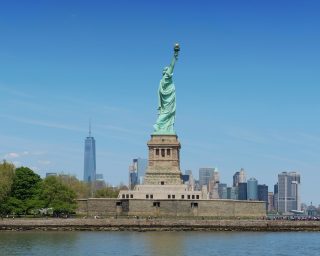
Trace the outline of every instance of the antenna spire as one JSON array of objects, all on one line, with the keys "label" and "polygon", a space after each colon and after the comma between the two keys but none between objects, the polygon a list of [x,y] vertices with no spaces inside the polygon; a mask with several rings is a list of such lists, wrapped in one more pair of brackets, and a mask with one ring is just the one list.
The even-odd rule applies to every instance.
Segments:
[{"label": "antenna spire", "polygon": [[91,119],[89,119],[89,137],[91,137]]}]

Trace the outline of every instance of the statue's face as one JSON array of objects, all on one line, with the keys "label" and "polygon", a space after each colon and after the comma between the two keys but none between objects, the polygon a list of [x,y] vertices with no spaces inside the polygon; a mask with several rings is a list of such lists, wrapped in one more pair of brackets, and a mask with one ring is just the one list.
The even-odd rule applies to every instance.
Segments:
[{"label": "statue's face", "polygon": [[163,70],[162,75],[166,75],[165,74],[168,69],[168,67],[165,67]]}]

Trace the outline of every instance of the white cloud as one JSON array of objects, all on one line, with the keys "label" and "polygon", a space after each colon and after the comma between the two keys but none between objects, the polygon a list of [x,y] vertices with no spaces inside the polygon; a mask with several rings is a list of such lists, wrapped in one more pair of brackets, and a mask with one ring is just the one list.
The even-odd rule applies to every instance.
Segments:
[{"label": "white cloud", "polygon": [[34,152],[24,151],[22,152],[10,152],[4,155],[3,158],[6,159],[14,159],[23,157],[27,156],[36,155],[34,156],[46,154],[43,152]]},{"label": "white cloud", "polygon": [[50,165],[51,163],[51,161],[47,160],[38,160],[37,162],[42,165]]},{"label": "white cloud", "polygon": [[20,154],[15,152],[11,152],[9,153],[4,155],[4,159],[8,159],[19,158],[20,156]]}]

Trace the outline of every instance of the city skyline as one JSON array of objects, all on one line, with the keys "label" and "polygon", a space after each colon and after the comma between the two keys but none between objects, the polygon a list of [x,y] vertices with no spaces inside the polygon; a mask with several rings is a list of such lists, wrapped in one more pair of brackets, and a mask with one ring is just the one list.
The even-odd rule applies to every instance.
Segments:
[{"label": "city skyline", "polygon": [[[0,11],[0,20],[3,38],[0,42],[0,90],[1,96],[0,157],[19,165],[29,166],[44,176],[46,172],[63,172],[73,174],[81,179],[83,170],[83,138],[87,132],[86,126],[88,118],[92,118],[94,134],[97,141],[97,173],[103,173],[107,183],[116,184],[127,180],[127,166],[132,158],[147,158],[146,144],[156,118],[156,98],[142,95],[156,95],[162,67],[167,65],[168,51],[178,41],[182,49],[175,81],[177,93],[177,113],[176,128],[182,145],[181,154],[181,170],[191,169],[195,173],[201,167],[217,167],[220,171],[220,180],[231,183],[233,174],[242,167],[252,176],[271,187],[276,183],[278,173],[285,171],[297,171],[302,175],[301,201],[319,204],[320,200],[317,196],[319,189],[315,181],[319,176],[320,162],[318,158],[320,134],[320,123],[318,119],[320,107],[318,100],[320,38],[318,30],[320,19],[316,11],[320,8],[318,3],[277,3],[276,11],[268,4],[232,1],[232,5],[204,1],[200,4],[186,3],[182,6],[176,3],[132,3],[124,1],[126,8],[116,3],[101,3],[94,5],[66,3],[62,9],[58,4],[29,2],[27,3],[4,3]],[[188,105],[191,100],[197,104],[193,109]]]}]

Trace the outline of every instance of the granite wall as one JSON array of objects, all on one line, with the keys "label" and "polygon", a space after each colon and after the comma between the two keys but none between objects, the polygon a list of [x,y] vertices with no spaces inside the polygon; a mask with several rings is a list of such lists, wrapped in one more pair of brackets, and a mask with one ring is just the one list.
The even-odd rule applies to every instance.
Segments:
[{"label": "granite wall", "polygon": [[220,217],[235,218],[240,217],[253,218],[257,218],[266,216],[265,206],[265,202],[251,201],[223,200],[156,200],[134,199],[126,199],[90,198],[78,200],[78,214],[92,216],[99,216],[103,217],[108,216],[120,216],[163,217]]}]

